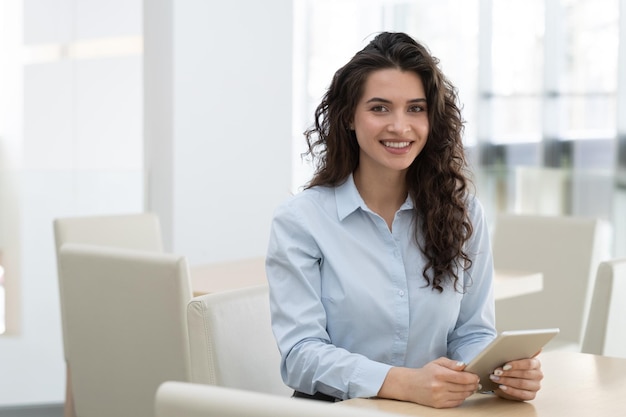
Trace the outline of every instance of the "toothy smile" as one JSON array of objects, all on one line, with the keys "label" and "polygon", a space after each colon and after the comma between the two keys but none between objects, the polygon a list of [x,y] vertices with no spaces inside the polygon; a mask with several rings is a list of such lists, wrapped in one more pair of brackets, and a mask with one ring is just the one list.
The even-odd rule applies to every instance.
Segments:
[{"label": "toothy smile", "polygon": [[396,148],[403,148],[409,146],[411,142],[407,141],[399,142],[387,141],[383,141],[382,144],[387,147]]}]

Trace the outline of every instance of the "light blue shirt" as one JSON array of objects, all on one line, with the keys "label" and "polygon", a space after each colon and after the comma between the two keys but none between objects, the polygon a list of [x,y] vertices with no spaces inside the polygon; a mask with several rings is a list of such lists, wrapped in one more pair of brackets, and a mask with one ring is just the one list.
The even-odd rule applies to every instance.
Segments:
[{"label": "light blue shirt", "polygon": [[320,392],[343,399],[376,396],[391,366],[418,368],[441,356],[467,362],[495,337],[493,286],[493,268],[488,231],[481,205],[473,196],[467,200],[474,232],[465,249],[474,262],[468,271],[458,271],[460,292],[447,285],[441,293],[427,286],[422,274],[426,260],[413,239],[413,203],[409,197],[395,215],[391,232],[383,218],[367,208],[351,177],[339,187],[313,187],[292,197],[277,208],[272,224],[266,263],[266,270],[270,288],[272,326],[281,354],[281,372],[284,382],[293,389],[310,394]]}]

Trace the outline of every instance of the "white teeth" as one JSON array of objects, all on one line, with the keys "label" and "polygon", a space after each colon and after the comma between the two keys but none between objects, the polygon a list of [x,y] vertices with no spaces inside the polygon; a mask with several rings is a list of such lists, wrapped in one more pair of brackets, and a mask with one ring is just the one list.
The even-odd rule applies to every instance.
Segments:
[{"label": "white teeth", "polygon": [[406,141],[407,142],[383,142],[383,145],[387,147],[398,148],[402,148],[406,147],[410,145],[410,142]]}]

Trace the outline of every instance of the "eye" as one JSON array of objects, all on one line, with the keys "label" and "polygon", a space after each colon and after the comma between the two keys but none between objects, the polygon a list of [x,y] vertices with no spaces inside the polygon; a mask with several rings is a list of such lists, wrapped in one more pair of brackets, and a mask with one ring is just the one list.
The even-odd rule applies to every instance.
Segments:
[{"label": "eye", "polygon": [[426,110],[423,105],[413,105],[408,108],[408,112],[422,112]]},{"label": "eye", "polygon": [[376,106],[372,106],[370,110],[374,112],[387,112],[388,110],[385,106],[381,105],[374,105]]}]

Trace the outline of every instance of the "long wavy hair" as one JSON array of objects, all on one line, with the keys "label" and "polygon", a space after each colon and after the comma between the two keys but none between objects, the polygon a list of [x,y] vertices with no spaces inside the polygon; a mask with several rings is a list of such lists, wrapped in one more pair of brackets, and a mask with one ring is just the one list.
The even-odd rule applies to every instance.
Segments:
[{"label": "long wavy hair", "polygon": [[428,260],[422,272],[427,285],[441,292],[445,282],[450,281],[457,290],[459,268],[468,269],[473,262],[464,249],[464,245],[474,231],[469,218],[466,199],[469,180],[465,175],[467,167],[462,141],[463,125],[456,89],[438,68],[439,60],[431,55],[427,48],[406,34],[384,32],[377,35],[370,43],[334,74],[331,84],[315,112],[314,125],[305,132],[308,149],[305,153],[315,164],[314,176],[305,188],[317,186],[336,186],[344,182],[359,164],[359,147],[354,132],[350,128],[358,102],[362,97],[365,82],[372,72],[392,68],[416,73],[422,80],[426,95],[430,132],[425,146],[406,172],[408,192],[412,199],[417,220],[414,224],[414,237],[418,246]]}]

